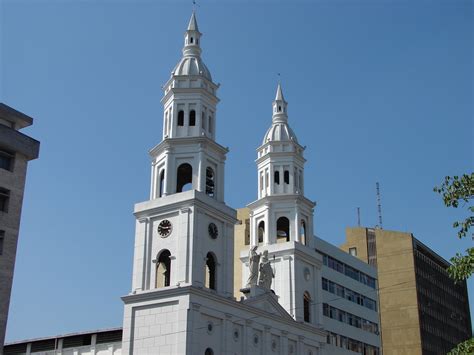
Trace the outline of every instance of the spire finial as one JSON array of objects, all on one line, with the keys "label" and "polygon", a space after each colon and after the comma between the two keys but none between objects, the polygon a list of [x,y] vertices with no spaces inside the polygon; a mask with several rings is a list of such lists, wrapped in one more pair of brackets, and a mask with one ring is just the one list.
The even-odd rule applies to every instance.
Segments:
[{"label": "spire finial", "polygon": [[[194,8],[188,25],[187,31],[195,31],[199,32],[198,26],[195,14],[195,10]],[[194,1],[193,3],[195,3]]]},{"label": "spire finial", "polygon": [[281,87],[281,83],[279,80],[278,84],[277,89],[275,100],[276,101],[285,101],[283,95]]}]

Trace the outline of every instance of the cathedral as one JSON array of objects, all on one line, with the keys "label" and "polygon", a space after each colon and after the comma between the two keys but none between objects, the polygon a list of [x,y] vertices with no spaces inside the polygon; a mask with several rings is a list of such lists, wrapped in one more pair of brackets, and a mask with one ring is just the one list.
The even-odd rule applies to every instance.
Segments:
[{"label": "cathedral", "polygon": [[[304,151],[288,124],[287,105],[279,84],[273,106],[272,122],[258,151],[259,199],[250,205],[252,230],[249,256],[242,259],[245,275],[248,279],[242,287],[242,299],[236,300],[234,296],[234,225],[238,222],[235,210],[226,205],[224,193],[224,166],[228,150],[215,141],[217,119],[218,87],[201,57],[201,35],[194,12],[184,35],[183,56],[173,70],[171,77],[164,86],[163,140],[151,150],[152,170],[150,201],[135,204],[136,228],[132,288],[132,293],[122,298],[125,305],[121,354],[320,354],[327,337],[321,321],[321,306],[314,302],[320,292],[312,280],[312,274],[318,275],[322,262],[309,247],[311,243],[313,203],[304,197]],[[292,270],[300,270],[301,278],[291,281]],[[258,247],[258,237],[264,238],[264,247]]]}]

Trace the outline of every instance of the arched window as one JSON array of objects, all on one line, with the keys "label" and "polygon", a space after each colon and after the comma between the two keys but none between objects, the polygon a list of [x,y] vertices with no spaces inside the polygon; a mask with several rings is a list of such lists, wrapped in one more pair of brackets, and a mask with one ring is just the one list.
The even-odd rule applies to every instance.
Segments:
[{"label": "arched window", "polygon": [[280,240],[284,240],[289,241],[290,239],[290,224],[288,218],[284,217],[280,217],[277,221],[277,239]]},{"label": "arched window", "polygon": [[290,171],[286,170],[284,172],[284,180],[285,184],[289,184],[289,180],[290,180],[289,176],[289,172]]},{"label": "arched window", "polygon": [[306,291],[304,294],[303,299],[304,322],[311,322],[311,308],[310,310],[311,302],[311,298],[310,294]]},{"label": "arched window", "polygon": [[195,126],[196,122],[196,112],[195,110],[191,110],[189,114],[189,126]]},{"label": "arched window", "polygon": [[209,116],[209,122],[208,127],[209,133],[212,133],[213,131],[213,123],[212,116]]},{"label": "arched window", "polygon": [[182,110],[181,109],[178,113],[178,120],[177,125],[180,126],[184,126],[184,111]]},{"label": "arched window", "polygon": [[275,171],[274,174],[274,182],[277,184],[281,183],[280,182],[280,178],[279,171]]},{"label": "arched window", "polygon": [[302,193],[303,187],[303,177],[301,169],[298,176],[299,180],[299,188]]},{"label": "arched window", "polygon": [[300,227],[300,242],[305,245],[307,245],[306,230],[306,225],[304,220],[301,220]]},{"label": "arched window", "polygon": [[258,225],[258,243],[262,243],[264,238],[265,228],[265,223],[264,221],[260,221],[260,223]]},{"label": "arched window", "polygon": [[193,37],[190,38],[190,43],[193,44]]},{"label": "arched window", "polygon": [[159,181],[159,197],[162,197],[164,192],[164,185],[165,173],[165,169],[163,169],[160,174]]},{"label": "arched window", "polygon": [[212,349],[211,348],[207,348],[205,351],[205,354],[203,355],[214,355],[214,353]]},{"label": "arched window", "polygon": [[214,197],[215,193],[215,177],[213,169],[211,167],[207,167],[206,170],[206,194],[211,197]]},{"label": "arched window", "polygon": [[278,106],[278,111],[281,112],[281,106]]},{"label": "arched window", "polygon": [[177,186],[176,191],[177,193],[190,190],[192,189],[192,168],[190,164],[186,163],[184,163],[179,166],[177,170]]},{"label": "arched window", "polygon": [[163,250],[159,255],[156,262],[156,282],[155,284],[156,288],[165,287],[170,286],[171,268],[171,263],[170,254],[169,250]]},{"label": "arched window", "polygon": [[206,287],[210,289],[216,290],[216,262],[215,258],[212,253],[208,252],[206,256],[205,280],[205,287]]},{"label": "arched window", "polygon": [[202,129],[206,129],[206,125],[205,114],[204,112],[201,113]]}]

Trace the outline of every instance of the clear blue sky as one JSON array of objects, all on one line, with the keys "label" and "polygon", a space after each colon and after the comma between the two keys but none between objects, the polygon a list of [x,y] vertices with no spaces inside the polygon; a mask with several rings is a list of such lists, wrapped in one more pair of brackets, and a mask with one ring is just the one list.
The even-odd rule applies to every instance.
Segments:
[{"label": "clear blue sky", "polygon": [[[447,209],[432,188],[448,176],[473,170],[473,6],[471,1],[244,1],[202,1],[197,14],[202,37],[203,57],[216,82],[221,82],[217,120],[217,141],[230,148],[226,168],[226,203],[237,209],[256,199],[256,149],[271,121],[271,102],[275,93],[278,71],[282,74],[284,94],[289,104],[289,120],[301,144],[306,146],[306,196],[318,203],[315,213],[315,231],[319,236],[335,244],[343,243],[345,227],[357,224],[356,207],[361,207],[363,225],[373,226],[377,223],[375,181],[381,184],[384,228],[413,232],[416,237],[446,258],[473,245],[471,240],[458,241],[450,224],[465,214]],[[162,122],[161,88],[180,57],[184,32],[191,13],[191,1],[51,1],[3,0],[0,16],[1,74],[0,100],[35,118],[34,125],[24,132],[41,141],[40,158],[29,167],[7,337],[8,341],[122,325],[121,297],[130,291],[134,229],[133,204],[148,199],[150,176],[148,150],[161,140]],[[470,296],[473,301],[474,289],[470,280]]]}]

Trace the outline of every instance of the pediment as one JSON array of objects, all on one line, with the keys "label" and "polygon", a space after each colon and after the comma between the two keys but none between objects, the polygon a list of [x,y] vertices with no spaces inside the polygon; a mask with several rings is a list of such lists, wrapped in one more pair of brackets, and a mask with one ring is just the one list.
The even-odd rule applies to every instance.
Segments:
[{"label": "pediment", "polygon": [[290,314],[278,303],[278,299],[276,295],[271,292],[267,292],[263,294],[255,297],[249,298],[241,302],[247,305],[264,311],[284,318],[293,320]]}]

